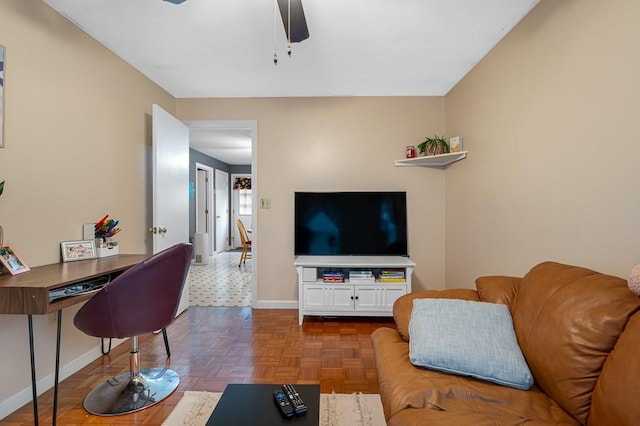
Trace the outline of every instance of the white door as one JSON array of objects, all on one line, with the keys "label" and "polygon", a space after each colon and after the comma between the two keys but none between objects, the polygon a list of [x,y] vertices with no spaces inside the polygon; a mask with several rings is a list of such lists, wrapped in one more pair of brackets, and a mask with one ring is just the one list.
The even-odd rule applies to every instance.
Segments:
[{"label": "white door", "polygon": [[[153,221],[152,225],[153,239],[153,253],[159,252],[178,243],[188,242],[189,235],[189,130],[185,125],[159,106],[153,104],[152,133],[153,144],[152,155]],[[182,295],[178,315],[188,307],[189,302],[188,298],[189,290],[187,281]]]},{"label": "white door", "polygon": [[210,257],[215,247],[214,234],[215,234],[214,223],[214,211],[213,207],[214,203],[214,190],[213,186],[214,180],[214,169],[208,166],[196,162],[197,177],[196,182],[196,233],[207,233],[208,237],[205,242],[206,246],[206,252]]},{"label": "white door", "polygon": [[216,169],[215,172],[214,182],[215,190],[215,209],[216,213],[215,220],[215,247],[216,253],[226,251],[228,247],[229,235],[229,179],[228,173]]},{"label": "white door", "polygon": [[198,168],[196,172],[197,178],[196,187],[197,191],[196,196],[196,233],[209,233],[208,220],[209,211],[208,182],[207,171]]}]

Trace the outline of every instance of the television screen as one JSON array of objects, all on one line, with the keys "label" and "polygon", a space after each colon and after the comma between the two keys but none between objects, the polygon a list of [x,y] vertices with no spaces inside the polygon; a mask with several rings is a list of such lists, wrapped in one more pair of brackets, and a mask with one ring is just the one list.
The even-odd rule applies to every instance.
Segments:
[{"label": "television screen", "polygon": [[408,256],[406,196],[406,192],[295,192],[295,255],[385,255]]}]

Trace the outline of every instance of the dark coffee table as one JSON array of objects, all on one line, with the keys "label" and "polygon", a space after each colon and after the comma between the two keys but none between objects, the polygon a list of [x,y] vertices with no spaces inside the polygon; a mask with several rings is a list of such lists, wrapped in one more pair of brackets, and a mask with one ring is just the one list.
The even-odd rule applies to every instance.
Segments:
[{"label": "dark coffee table", "polygon": [[297,426],[305,425],[310,426],[318,426],[319,421],[320,385],[308,385],[294,384],[295,388],[301,396],[309,411],[305,415],[288,418],[283,417],[273,398],[273,391],[281,389],[282,384],[228,384],[208,421],[206,426],[244,426],[248,425],[275,426],[295,424]]}]

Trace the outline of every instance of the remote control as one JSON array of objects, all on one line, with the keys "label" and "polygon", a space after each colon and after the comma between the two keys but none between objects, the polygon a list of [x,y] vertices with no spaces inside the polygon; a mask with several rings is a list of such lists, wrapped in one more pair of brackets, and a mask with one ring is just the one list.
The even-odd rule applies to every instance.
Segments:
[{"label": "remote control", "polygon": [[306,414],[308,410],[307,406],[304,403],[301,397],[295,388],[291,384],[283,385],[283,389],[291,403],[291,404],[296,415],[299,416]]},{"label": "remote control", "polygon": [[295,411],[290,402],[286,394],[283,390],[277,390],[273,392],[274,399],[280,410],[282,415],[287,418],[292,417]]}]

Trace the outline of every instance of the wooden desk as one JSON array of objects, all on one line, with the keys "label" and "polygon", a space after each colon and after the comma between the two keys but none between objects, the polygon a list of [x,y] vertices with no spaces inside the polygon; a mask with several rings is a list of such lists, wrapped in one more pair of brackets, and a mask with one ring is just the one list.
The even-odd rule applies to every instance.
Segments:
[{"label": "wooden desk", "polygon": [[113,279],[128,269],[150,257],[150,255],[129,255],[123,254],[103,258],[46,265],[32,268],[31,271],[16,275],[0,275],[0,314],[24,314],[28,316],[28,324],[31,364],[32,387],[34,414],[34,425],[39,425],[38,414],[32,315],[41,315],[58,311],[57,326],[56,357],[54,386],[53,425],[56,424],[59,369],[60,341],[62,317],[62,309],[85,301],[91,298],[95,293],[77,295],[49,302],[49,291],[55,289],[83,282],[98,277],[109,276]]}]

